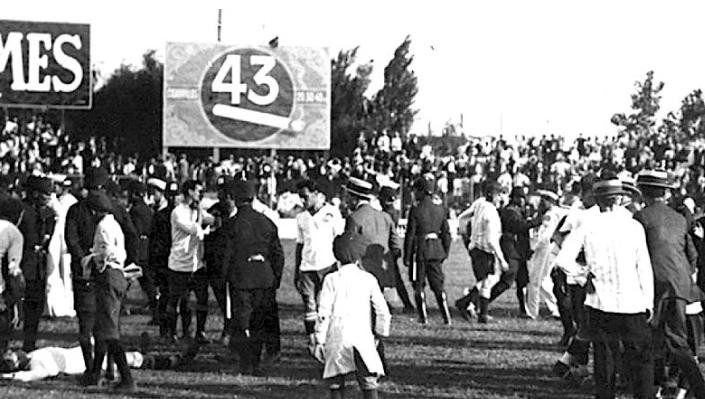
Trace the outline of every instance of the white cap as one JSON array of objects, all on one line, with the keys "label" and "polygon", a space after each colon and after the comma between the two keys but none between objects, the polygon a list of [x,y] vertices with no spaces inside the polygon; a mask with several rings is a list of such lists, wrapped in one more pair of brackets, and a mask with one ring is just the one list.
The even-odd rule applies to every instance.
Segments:
[{"label": "white cap", "polygon": [[154,187],[160,190],[161,191],[165,191],[166,189],[167,183],[164,181],[160,179],[152,177],[147,180],[147,185]]}]

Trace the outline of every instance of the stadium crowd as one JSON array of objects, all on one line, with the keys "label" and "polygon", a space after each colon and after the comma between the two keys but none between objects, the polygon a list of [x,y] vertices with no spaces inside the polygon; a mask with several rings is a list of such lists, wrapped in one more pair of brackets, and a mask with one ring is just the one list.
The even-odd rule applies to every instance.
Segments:
[{"label": "stadium crowd", "polygon": [[[344,158],[277,156],[237,157],[231,154],[218,162],[168,154],[150,159],[119,155],[118,147],[102,139],[76,140],[37,117],[27,121],[6,119],[0,140],[0,255],[5,263],[0,286],[0,347],[5,378],[29,380],[47,377],[46,362],[63,366],[55,373],[80,374],[82,386],[102,385],[104,378],[114,379],[112,363],[121,375],[117,390],[133,391],[137,388],[129,368],[173,368],[196,357],[199,347],[213,342],[205,333],[210,286],[225,321],[218,341],[231,350],[221,361],[237,363],[242,374],[260,375],[281,357],[277,291],[282,283],[284,256],[276,224],[279,217],[295,217],[297,229],[294,282],[304,304],[303,328],[309,353],[324,365],[323,375],[333,399],[345,396],[345,375],[354,373],[365,398],[378,398],[379,377],[387,373],[383,347],[392,319],[386,293],[395,288],[407,313],[415,312],[420,323],[429,324],[425,288],[428,282],[446,326],[454,323],[444,286],[443,264],[450,254],[451,234],[448,218],[455,215],[471,259],[476,283],[454,302],[458,314],[466,320],[491,323],[490,304],[515,285],[520,317],[537,318],[542,301],[565,329],[559,344],[566,349],[552,369],[559,377],[578,381],[585,377],[592,347],[596,398],[612,398],[621,382],[639,398],[658,398],[667,382],[667,368],[678,370],[679,398],[689,394],[705,399],[705,382],[694,361],[702,334],[702,290],[705,286],[705,220],[698,209],[705,184],[705,152],[701,141],[680,142],[661,133],[567,140],[559,136],[472,139],[449,155],[437,153],[420,136],[361,132],[354,153]],[[189,341],[187,351],[174,357],[149,354],[149,336],[139,352],[126,352],[120,340],[119,316],[129,283],[138,281],[165,342]],[[36,349],[37,333],[45,308],[53,316],[78,316],[78,348]],[[23,350],[10,350],[10,330],[22,323]],[[413,303],[401,277],[400,262],[409,270]],[[192,330],[191,291],[196,295],[195,326]],[[405,219],[405,235],[396,227]],[[205,199],[208,190],[218,197]],[[266,204],[277,204],[275,213]]]}]

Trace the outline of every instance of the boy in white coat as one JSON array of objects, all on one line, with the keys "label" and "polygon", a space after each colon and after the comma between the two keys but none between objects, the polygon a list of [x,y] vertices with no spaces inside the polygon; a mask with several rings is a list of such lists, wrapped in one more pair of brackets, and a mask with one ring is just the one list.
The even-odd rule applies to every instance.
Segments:
[{"label": "boy in white coat", "polygon": [[[391,316],[386,302],[375,277],[359,267],[360,260],[365,253],[370,250],[368,241],[358,233],[348,232],[334,240],[334,253],[340,264],[337,271],[329,274],[325,277],[319,300],[318,321],[315,331],[316,345],[313,356],[324,363],[323,377],[329,385],[332,399],[343,399],[345,391],[345,376],[354,372],[365,399],[377,399],[378,377],[384,375],[384,366],[377,350],[378,338],[389,336]],[[372,319],[374,310],[374,324]]]}]

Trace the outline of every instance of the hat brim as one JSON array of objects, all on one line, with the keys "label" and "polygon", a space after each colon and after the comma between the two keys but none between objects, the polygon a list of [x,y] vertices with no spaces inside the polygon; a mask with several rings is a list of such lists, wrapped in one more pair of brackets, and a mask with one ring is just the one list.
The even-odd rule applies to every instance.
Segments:
[{"label": "hat brim", "polygon": [[623,189],[615,189],[613,190],[607,190],[604,192],[593,192],[593,196],[596,197],[603,197],[614,196],[624,195],[628,195],[632,194],[628,191]]},{"label": "hat brim", "polygon": [[667,183],[649,182],[637,182],[637,188],[640,187],[647,187],[664,188],[671,189],[675,188],[675,185]]},{"label": "hat brim", "polygon": [[369,199],[373,198],[373,194],[369,193],[364,193],[360,191],[355,190],[355,189],[344,186],[343,189],[349,193],[359,197]]}]

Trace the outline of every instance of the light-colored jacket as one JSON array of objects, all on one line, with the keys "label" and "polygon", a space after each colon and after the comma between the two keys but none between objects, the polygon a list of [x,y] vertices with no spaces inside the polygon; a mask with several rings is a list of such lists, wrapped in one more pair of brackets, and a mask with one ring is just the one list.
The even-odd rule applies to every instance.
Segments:
[{"label": "light-colored jacket", "polygon": [[327,275],[320,293],[319,318],[316,328],[316,341],[325,345],[325,364],[323,378],[328,378],[349,373],[355,371],[354,351],[356,348],[369,372],[380,375],[384,374],[382,362],[376,348],[371,316],[372,308],[375,314],[374,332],[379,336],[389,336],[391,316],[386,302],[374,276],[360,268],[355,264],[348,264],[340,267],[338,271]]}]

